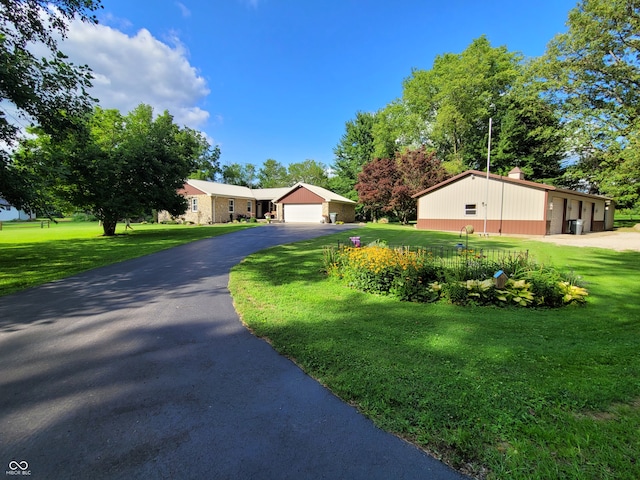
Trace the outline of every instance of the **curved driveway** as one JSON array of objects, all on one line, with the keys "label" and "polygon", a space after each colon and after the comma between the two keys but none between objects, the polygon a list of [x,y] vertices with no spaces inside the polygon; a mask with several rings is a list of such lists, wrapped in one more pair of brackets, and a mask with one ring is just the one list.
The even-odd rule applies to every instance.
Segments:
[{"label": "curved driveway", "polygon": [[30,472],[33,479],[321,479],[458,479],[465,478],[407,443],[379,429],[243,327],[238,318],[227,289],[229,269],[248,254],[273,245],[315,237],[352,227],[336,225],[268,225],[201,241],[107,267],[0,298],[0,476]]}]

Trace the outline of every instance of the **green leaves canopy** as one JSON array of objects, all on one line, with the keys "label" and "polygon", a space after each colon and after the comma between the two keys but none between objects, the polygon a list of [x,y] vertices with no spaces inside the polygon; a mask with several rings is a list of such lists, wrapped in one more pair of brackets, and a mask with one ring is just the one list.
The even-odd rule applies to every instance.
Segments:
[{"label": "green leaves canopy", "polygon": [[246,186],[253,189],[256,185],[257,181],[256,167],[252,164],[246,164],[242,165],[237,163],[222,166],[222,182],[232,185]]},{"label": "green leaves canopy", "polygon": [[434,150],[450,173],[457,173],[467,168],[483,168],[486,164],[489,129],[489,118],[493,119],[492,142],[498,148],[492,152],[492,170],[504,174],[516,165],[525,171],[530,179],[538,180],[557,177],[561,172],[561,161],[566,156],[559,119],[549,102],[540,97],[538,91],[528,82],[527,67],[523,64],[521,55],[504,47],[492,47],[487,38],[483,36],[473,41],[461,54],[447,53],[436,58],[430,70],[416,70],[404,81],[402,97],[393,101],[377,113],[373,127],[374,157],[392,158],[397,152],[424,146]]},{"label": "green leaves canopy", "polygon": [[308,159],[302,162],[290,163],[288,169],[288,176],[290,185],[300,182],[311,184],[325,188],[328,187],[328,182],[327,167],[321,163],[311,159]]},{"label": "green leaves canopy", "polygon": [[542,90],[560,111],[570,133],[571,146],[579,162],[570,169],[568,181],[579,177],[593,193],[603,193],[614,197],[622,207],[636,207],[640,200],[640,170],[637,158],[637,133],[640,128],[640,11],[640,0],[583,0],[569,13],[568,32],[558,35],[550,42],[547,52],[533,64]]},{"label": "green leaves canopy", "polygon": [[482,36],[472,42],[470,46],[460,54],[445,54],[436,58],[431,70],[414,70],[411,77],[404,82],[403,100],[411,111],[419,115],[424,122],[424,135],[435,148],[440,157],[446,160],[461,159],[466,165],[477,168],[479,161],[486,157],[489,118],[493,117],[495,121],[503,106],[503,99],[520,77],[522,71],[520,55],[509,51],[504,47],[493,48],[486,37]]},{"label": "green leaves canopy", "polygon": [[364,165],[373,159],[374,145],[373,125],[375,121],[375,114],[356,112],[356,118],[345,123],[345,132],[334,150],[335,159],[331,169],[333,175],[330,179],[330,187],[335,192],[353,200],[357,200],[358,194],[354,187],[357,182],[357,177]]},{"label": "green leaves canopy", "polygon": [[124,117],[117,111],[97,108],[84,124],[82,131],[57,140],[39,130],[37,139],[25,141],[15,159],[17,166],[32,173],[41,189],[56,197],[62,198],[77,208],[91,211],[103,222],[104,235],[114,235],[118,219],[140,215],[153,209],[166,210],[175,216],[183,213],[186,208],[186,201],[177,191],[191,172],[197,169],[204,147],[202,137],[189,129],[182,129],[173,123],[173,117],[166,111],[154,119],[152,107],[142,104]]},{"label": "green leaves canopy", "polygon": [[[55,34],[65,36],[68,22],[75,18],[91,23],[97,22],[93,12],[100,8],[100,0],[1,0],[0,5],[0,101],[11,106],[15,111],[14,115],[8,115],[4,109],[0,109],[0,140],[10,146],[14,146],[19,134],[19,128],[9,119],[16,114],[28,123],[38,124],[44,133],[55,136],[75,128],[75,119],[84,115],[91,109],[93,102],[87,91],[91,84],[91,74],[88,66],[77,66],[67,61],[67,57],[58,50]],[[29,188],[30,179],[22,177],[20,172],[11,164],[9,153],[0,149],[0,194],[15,205],[26,208],[33,207],[37,202]],[[29,48],[33,44],[44,45],[49,51],[48,57],[36,58]]]},{"label": "green leaves canopy", "polygon": [[258,173],[258,181],[261,188],[276,188],[288,186],[290,185],[287,170],[281,163],[273,159],[267,159],[263,164]]}]

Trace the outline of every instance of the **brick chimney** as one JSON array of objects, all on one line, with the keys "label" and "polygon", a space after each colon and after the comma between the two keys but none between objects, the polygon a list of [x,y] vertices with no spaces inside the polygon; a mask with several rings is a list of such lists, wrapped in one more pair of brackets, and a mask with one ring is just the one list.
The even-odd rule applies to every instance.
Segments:
[{"label": "brick chimney", "polygon": [[524,173],[519,167],[515,167],[508,173],[508,177],[514,179],[524,180]]}]

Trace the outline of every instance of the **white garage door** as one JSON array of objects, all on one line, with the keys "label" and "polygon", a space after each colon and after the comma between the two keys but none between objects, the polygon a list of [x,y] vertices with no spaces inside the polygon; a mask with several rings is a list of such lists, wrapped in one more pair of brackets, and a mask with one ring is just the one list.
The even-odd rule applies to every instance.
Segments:
[{"label": "white garage door", "polygon": [[320,223],[322,216],[322,204],[284,204],[284,219],[285,223]]}]

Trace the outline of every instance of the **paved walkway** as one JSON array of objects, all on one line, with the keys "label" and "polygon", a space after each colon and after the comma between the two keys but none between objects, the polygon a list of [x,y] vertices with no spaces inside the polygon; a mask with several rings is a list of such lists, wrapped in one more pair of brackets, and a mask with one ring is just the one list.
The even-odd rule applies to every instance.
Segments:
[{"label": "paved walkway", "polygon": [[97,270],[0,299],[0,472],[19,473],[26,467],[34,479],[445,479],[465,478],[412,446],[378,428],[241,326],[227,289],[229,268],[248,254],[269,246],[318,236],[350,227],[337,225],[298,226],[270,225],[197,242]]}]

